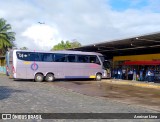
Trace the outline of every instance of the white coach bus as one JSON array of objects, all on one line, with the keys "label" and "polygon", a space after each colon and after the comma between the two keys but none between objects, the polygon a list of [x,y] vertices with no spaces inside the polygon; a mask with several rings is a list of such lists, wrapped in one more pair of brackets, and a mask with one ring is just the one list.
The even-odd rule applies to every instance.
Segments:
[{"label": "white coach bus", "polygon": [[44,81],[54,81],[54,79],[58,79],[62,78],[66,79],[67,78],[71,79],[72,78],[93,78],[97,80],[101,80],[101,78],[110,78],[111,75],[107,73],[103,65],[104,59],[103,55],[99,53],[90,52],[72,51],[58,51],[50,52],[36,51],[12,50],[11,52],[10,50],[9,61],[9,71],[10,77],[17,79],[33,79],[38,82]]}]

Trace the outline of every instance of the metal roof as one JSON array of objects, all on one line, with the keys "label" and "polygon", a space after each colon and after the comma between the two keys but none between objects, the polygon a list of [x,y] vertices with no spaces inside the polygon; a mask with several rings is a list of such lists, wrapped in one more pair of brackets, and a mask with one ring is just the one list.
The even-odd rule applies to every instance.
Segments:
[{"label": "metal roof", "polygon": [[143,35],[133,36],[135,37],[126,38],[115,40],[106,41],[99,43],[92,44],[84,46],[78,48],[72,49],[71,50],[85,51],[89,51],[98,52],[107,55],[111,57],[117,55],[125,55],[142,54],[147,54],[156,53],[160,53],[160,32],[155,32],[157,33],[151,33]]}]

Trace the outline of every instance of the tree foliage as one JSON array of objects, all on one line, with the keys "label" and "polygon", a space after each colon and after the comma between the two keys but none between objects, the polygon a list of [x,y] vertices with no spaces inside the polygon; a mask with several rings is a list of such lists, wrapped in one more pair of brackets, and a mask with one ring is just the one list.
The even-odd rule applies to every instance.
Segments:
[{"label": "tree foliage", "polygon": [[25,47],[20,48],[20,50],[28,50],[28,48],[24,46]]},{"label": "tree foliage", "polygon": [[56,45],[51,49],[52,51],[57,50],[62,50],[74,48],[80,47],[81,45],[78,41],[74,41],[72,42],[68,41],[64,42],[63,39],[61,42]]},{"label": "tree foliage", "polygon": [[12,48],[10,47],[14,46],[13,40],[14,42],[15,38],[15,33],[10,31],[11,29],[11,25],[6,23],[6,20],[2,18],[0,18],[0,49],[1,53],[5,53],[3,52],[7,50],[7,48]]},{"label": "tree foliage", "polygon": [[71,43],[71,47],[73,48],[77,48],[81,46],[81,43],[77,42],[79,41],[74,41],[72,42]]}]

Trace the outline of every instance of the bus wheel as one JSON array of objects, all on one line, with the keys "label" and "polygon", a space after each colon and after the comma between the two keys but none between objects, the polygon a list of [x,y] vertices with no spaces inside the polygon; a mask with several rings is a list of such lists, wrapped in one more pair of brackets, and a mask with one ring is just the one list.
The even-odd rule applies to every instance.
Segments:
[{"label": "bus wheel", "polygon": [[44,78],[45,77],[41,74],[36,74],[35,77],[35,81],[38,82],[42,82]]},{"label": "bus wheel", "polygon": [[102,77],[102,76],[99,72],[96,76],[96,80],[99,81],[101,81]]},{"label": "bus wheel", "polygon": [[47,82],[51,82],[55,80],[53,79],[55,79],[53,74],[47,74],[45,79]]}]

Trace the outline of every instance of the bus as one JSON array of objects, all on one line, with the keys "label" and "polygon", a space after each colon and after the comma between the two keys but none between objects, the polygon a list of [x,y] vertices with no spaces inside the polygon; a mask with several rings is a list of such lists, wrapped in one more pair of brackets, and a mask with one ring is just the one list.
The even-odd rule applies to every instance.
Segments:
[{"label": "bus", "polygon": [[9,58],[10,62],[9,66],[10,76],[11,77],[15,79],[35,79],[33,80],[37,82],[48,81],[53,81],[56,79],[66,79],[66,78],[70,79],[75,78],[93,78],[99,81],[103,78],[107,78],[111,75],[107,75],[106,71],[103,65],[103,63],[105,60],[103,55],[99,53],[92,52],[72,51],[66,51],[68,50],[62,51],[55,51],[51,52],[37,51],[11,50],[10,53]]}]

